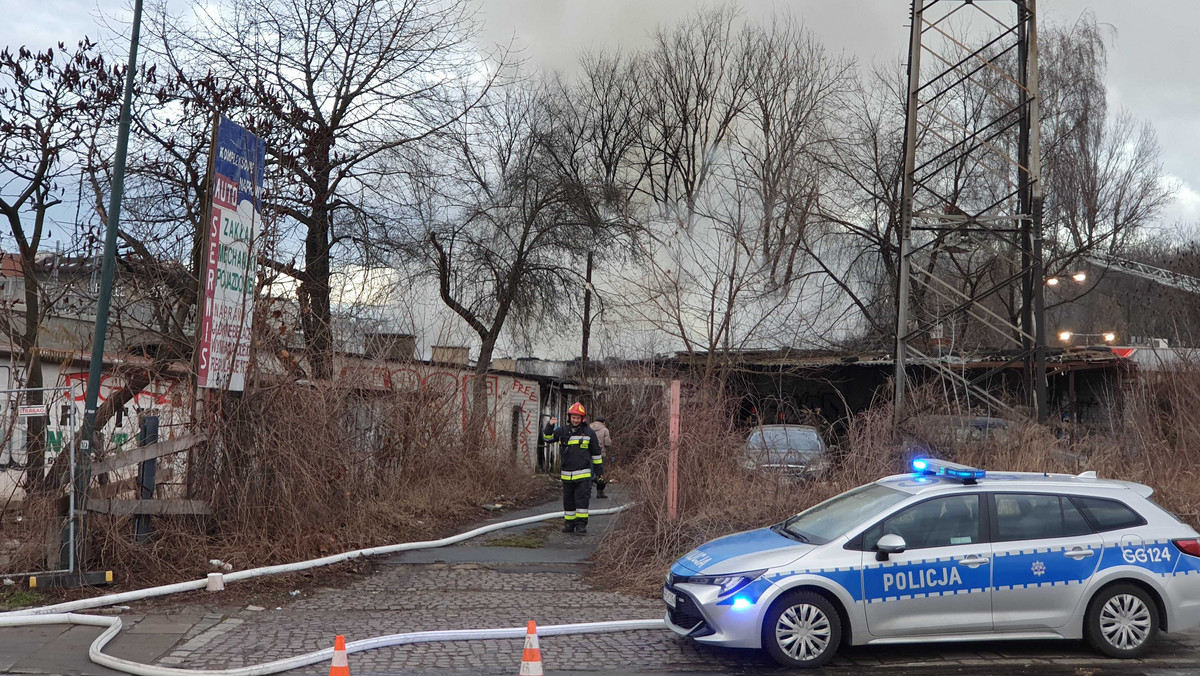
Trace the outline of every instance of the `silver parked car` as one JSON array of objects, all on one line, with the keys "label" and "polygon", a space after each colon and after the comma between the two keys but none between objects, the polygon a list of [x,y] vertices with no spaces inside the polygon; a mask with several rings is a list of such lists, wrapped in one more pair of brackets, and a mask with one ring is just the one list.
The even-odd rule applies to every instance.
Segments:
[{"label": "silver parked car", "polygon": [[803,425],[779,424],[758,426],[748,435],[742,461],[743,467],[749,471],[764,472],[794,478],[809,478],[817,475],[828,466],[828,450],[815,427]]},{"label": "silver parked car", "polygon": [[1143,655],[1159,632],[1187,630],[1200,624],[1200,534],[1150,500],[1151,488],[1130,482],[1098,479],[1092,471],[1079,476],[989,472],[941,461],[917,459],[912,473],[889,477],[848,491],[774,526],[722,537],[692,551],[673,564],[662,592],[671,629],[701,642],[733,647],[764,648],[780,663],[795,667],[818,667],[830,660],[840,645],[959,640],[1082,638],[1108,657],[1127,658]]}]

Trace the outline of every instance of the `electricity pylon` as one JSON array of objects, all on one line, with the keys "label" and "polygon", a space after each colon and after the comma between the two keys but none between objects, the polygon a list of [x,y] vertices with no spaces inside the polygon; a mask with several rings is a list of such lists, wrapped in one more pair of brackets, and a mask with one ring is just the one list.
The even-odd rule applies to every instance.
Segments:
[{"label": "electricity pylon", "polygon": [[[981,385],[1019,362],[1023,367],[1027,403],[1042,422],[1048,415],[1046,370],[1042,246],[1042,204],[1036,22],[1036,0],[912,0],[900,232],[895,359],[895,408],[897,425],[912,411],[905,409],[913,375],[919,371],[938,376],[968,399],[991,408],[1010,408]],[[1004,354],[1001,363],[984,374],[971,374],[955,365],[984,354]]]}]

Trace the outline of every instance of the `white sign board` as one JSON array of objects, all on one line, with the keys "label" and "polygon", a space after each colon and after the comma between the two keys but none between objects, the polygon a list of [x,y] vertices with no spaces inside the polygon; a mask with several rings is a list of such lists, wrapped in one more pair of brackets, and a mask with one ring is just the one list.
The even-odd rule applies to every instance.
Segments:
[{"label": "white sign board", "polygon": [[249,353],[261,218],[259,199],[262,193],[265,142],[223,116],[219,122],[215,151],[211,214],[208,224],[205,270],[202,282],[202,314],[197,379],[198,387],[244,391]]}]

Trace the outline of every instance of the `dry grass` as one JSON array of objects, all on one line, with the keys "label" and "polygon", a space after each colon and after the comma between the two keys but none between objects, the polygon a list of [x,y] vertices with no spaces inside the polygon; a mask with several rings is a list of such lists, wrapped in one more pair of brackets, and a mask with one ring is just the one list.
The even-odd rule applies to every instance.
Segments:
[{"label": "dry grass", "polygon": [[[838,441],[837,461],[827,480],[791,485],[741,471],[737,461],[744,447],[745,431],[733,427],[734,407],[717,385],[692,386],[684,401],[679,472],[679,517],[669,520],[666,507],[666,468],[668,455],[665,420],[632,456],[638,459],[622,473],[638,505],[622,517],[622,528],[604,540],[596,554],[598,581],[612,587],[654,595],[672,561],[698,545],[721,535],[774,523],[847,489],[901,471],[917,450],[893,436],[891,407],[886,400],[846,422],[844,437]],[[994,470],[1076,473],[1095,469],[1100,476],[1144,483],[1156,489],[1156,501],[1196,527],[1200,522],[1200,368],[1187,367],[1151,379],[1125,399],[1122,410],[1112,412],[1114,426],[1103,433],[1078,429],[1060,439],[1055,429],[1027,422],[1011,428],[1006,436],[979,442],[952,442],[932,449],[936,456]],[[939,392],[931,390],[919,394],[933,403]],[[950,413],[944,407],[926,406],[932,413]],[[912,434],[930,438],[926,430],[910,429]]]},{"label": "dry grass", "polygon": [[211,518],[155,517],[155,535],[148,544],[132,544],[130,519],[92,515],[89,540],[91,559],[143,584],[207,572],[209,559],[219,559],[238,568],[306,559],[351,549],[441,536],[457,526],[489,515],[480,506],[485,503],[522,504],[548,498],[555,487],[511,462],[497,449],[464,447],[462,427],[445,397],[407,393],[366,393],[343,387],[285,384],[221,401],[213,416],[214,441],[195,456],[190,497],[207,501],[215,512]]}]

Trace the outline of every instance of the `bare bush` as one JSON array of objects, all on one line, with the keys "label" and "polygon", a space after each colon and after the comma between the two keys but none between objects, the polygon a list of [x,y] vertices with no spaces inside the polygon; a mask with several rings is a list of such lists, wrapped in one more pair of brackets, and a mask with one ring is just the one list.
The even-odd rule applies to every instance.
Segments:
[{"label": "bare bush", "polygon": [[673,560],[711,538],[741,530],[768,525],[850,488],[890,473],[899,452],[892,450],[890,412],[882,405],[852,419],[847,430],[847,444],[841,448],[846,459],[827,482],[793,483],[745,471],[739,462],[745,445],[745,431],[734,425],[736,401],[724,394],[719,386],[711,382],[690,387],[683,403],[678,474],[678,519],[670,519],[667,510],[667,467],[669,450],[665,424],[658,427],[659,434],[637,440],[644,445],[622,476],[637,504],[622,517],[622,526],[617,533],[604,539],[597,553],[597,573],[602,582],[649,593],[655,591]]},{"label": "bare bush", "polygon": [[622,516],[622,529],[604,539],[596,555],[598,579],[605,584],[649,594],[655,593],[670,565],[687,551],[711,539],[734,532],[772,524],[846,490],[904,470],[914,455],[925,454],[992,470],[1074,474],[1093,469],[1099,477],[1132,481],[1153,487],[1156,501],[1194,527],[1200,524],[1200,365],[1184,365],[1168,373],[1142,374],[1114,415],[1113,431],[1091,433],[1080,427],[1058,429],[1023,421],[983,438],[945,433],[948,418],[981,414],[942,398],[940,407],[931,402],[942,395],[936,386],[926,386],[917,394],[927,400],[929,416],[905,425],[899,437],[893,435],[891,407],[886,399],[847,421],[830,473],[819,482],[787,483],[745,472],[738,461],[745,445],[744,431],[735,428],[733,402],[715,385],[693,387],[684,404],[679,463],[678,517],[672,521],[667,512],[667,425],[656,427],[657,434],[636,441],[643,444],[622,476],[637,506]]},{"label": "bare bush", "polygon": [[208,446],[194,455],[190,497],[210,503],[214,516],[199,525],[192,516],[155,519],[156,536],[145,546],[130,543],[128,518],[94,516],[91,542],[94,556],[108,566],[153,577],[169,577],[200,572],[212,557],[242,567],[306,559],[350,549],[428,538],[483,515],[479,505],[490,502],[512,503],[544,496],[550,485],[508,461],[507,450],[484,448],[479,454],[463,455],[461,412],[444,393],[420,391],[388,391],[347,385],[282,383],[276,386],[259,386],[238,397],[209,400],[215,432]]}]

